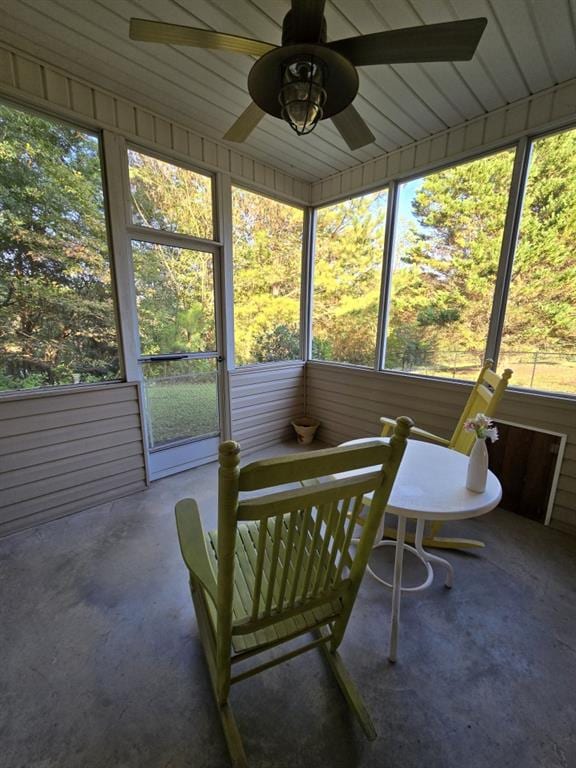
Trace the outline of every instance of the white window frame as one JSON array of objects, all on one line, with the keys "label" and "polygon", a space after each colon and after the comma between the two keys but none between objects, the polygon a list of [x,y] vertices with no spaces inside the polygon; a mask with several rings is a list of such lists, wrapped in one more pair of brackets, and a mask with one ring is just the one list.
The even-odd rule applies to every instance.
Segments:
[{"label": "white window frame", "polygon": [[[384,368],[388,320],[390,305],[391,268],[397,220],[398,185],[508,150],[514,150],[515,154],[494,292],[485,349],[485,358],[491,358],[497,366],[514,260],[533,143],[539,139],[576,129],[576,124],[569,123],[558,128],[547,128],[522,136],[514,142],[504,142],[493,147],[469,152],[452,162],[446,161],[431,165],[417,172],[411,171],[365,189],[352,195],[338,197],[313,208],[314,215],[323,208],[373,192],[388,188],[388,206],[385,236],[376,361],[374,368],[385,375],[449,381],[453,383],[452,379]],[[526,387],[516,387],[512,384],[509,388],[515,391],[555,398],[576,400],[576,394],[535,389]],[[322,365],[335,365],[363,369],[353,364],[313,359],[308,345],[306,359]],[[310,301],[306,334],[311,338],[312,330],[312,310]],[[314,241],[310,249],[310,275],[314,274]],[[313,284],[309,295],[313,297]],[[467,383],[461,379],[457,383]]]},{"label": "white window frame", "polygon": [[1,94],[0,99],[0,104],[14,110],[27,113],[52,123],[58,123],[84,133],[95,138],[98,142],[98,151],[100,162],[100,174],[102,189],[108,259],[111,280],[110,285],[110,291],[114,312],[119,368],[119,374],[117,378],[96,382],[83,382],[35,387],[31,389],[21,390],[16,389],[0,391],[0,397],[11,397],[30,396],[31,392],[41,394],[45,393],[60,392],[64,393],[69,391],[122,383],[128,380],[126,365],[125,342],[122,331],[122,321],[120,315],[120,304],[118,292],[118,279],[117,275],[108,180],[108,176],[104,140],[104,131],[78,120],[71,120],[56,113],[52,113],[18,101]]}]

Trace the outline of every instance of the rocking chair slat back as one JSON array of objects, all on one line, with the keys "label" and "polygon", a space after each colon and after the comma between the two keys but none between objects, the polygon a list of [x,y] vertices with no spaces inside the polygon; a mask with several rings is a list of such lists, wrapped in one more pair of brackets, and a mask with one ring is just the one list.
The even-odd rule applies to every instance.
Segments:
[{"label": "rocking chair slat back", "polygon": [[[345,613],[349,595],[357,590],[404,448],[410,424],[406,419],[390,444],[372,443],[346,448],[335,448],[255,462],[238,470],[238,446],[232,442],[221,444],[219,531],[217,552],[218,568],[218,595],[225,595],[228,601],[235,581],[234,570],[239,564],[230,543],[242,532],[256,552],[248,572],[244,574],[249,605],[242,616],[237,604],[234,613],[218,608],[217,637],[227,644],[236,633],[243,635],[299,615],[309,617],[310,610],[338,604],[338,613]],[[375,498],[368,518],[373,524],[364,524],[359,545],[353,549],[352,540],[356,519],[362,507],[362,497],[372,492]],[[275,492],[273,487],[352,470],[361,470],[356,476],[327,480],[313,487],[293,487]],[[240,501],[241,489],[259,492]],[[352,574],[355,561],[359,563],[358,575],[353,579]]]},{"label": "rocking chair slat back", "polygon": [[261,460],[248,465],[242,469],[239,480],[238,491],[259,490],[289,483],[298,483],[304,480],[338,474],[345,471],[383,464],[389,456],[385,446],[379,443],[367,443],[356,447],[351,453],[349,448],[331,448],[299,454],[292,454],[272,459]]},{"label": "rocking chair slat back", "polygon": [[464,425],[467,420],[475,417],[477,413],[483,413],[490,417],[494,415],[512,374],[510,369],[505,369],[501,376],[492,370],[493,360],[486,360],[482,368],[462,413],[456,428],[449,442],[449,447],[467,455],[469,454],[475,441],[475,434],[465,431]]},{"label": "rocking chair slat back", "polygon": [[[353,496],[364,494],[379,482],[380,470],[375,472],[368,472],[358,476],[337,480],[328,480],[312,487],[300,487],[249,498],[238,503],[236,518],[240,521],[263,519],[273,515],[289,513],[296,509],[321,505],[334,501],[340,501],[344,495]],[[383,446],[386,450],[389,446]]]},{"label": "rocking chair slat back", "polygon": [[[291,511],[273,515],[273,508],[268,505],[259,509],[257,517],[258,531],[254,544],[256,555],[253,571],[254,575],[250,601],[250,620],[256,627],[260,621],[276,615],[280,621],[283,610],[293,612],[296,607],[303,613],[308,610],[308,603],[322,597],[328,602],[341,596],[341,581],[348,575],[353,558],[351,550],[352,535],[366,485],[355,482],[358,492],[354,497],[332,498],[323,503],[293,506]],[[375,479],[367,486],[374,491],[379,474],[369,473]],[[241,617],[242,631],[246,632],[246,616]],[[347,515],[351,505],[356,514]],[[334,497],[335,489],[331,488],[329,496]],[[239,521],[238,532],[245,527]],[[306,497],[312,496],[313,492],[307,490]],[[270,514],[262,515],[264,509]]]}]

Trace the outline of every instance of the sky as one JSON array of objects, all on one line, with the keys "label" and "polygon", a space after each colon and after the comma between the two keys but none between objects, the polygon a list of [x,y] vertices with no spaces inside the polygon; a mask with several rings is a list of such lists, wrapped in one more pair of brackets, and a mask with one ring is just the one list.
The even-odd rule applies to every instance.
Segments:
[{"label": "sky", "polygon": [[411,205],[413,198],[423,183],[423,178],[418,178],[400,185],[398,205],[398,214],[400,219],[416,223],[415,217],[413,215]]}]

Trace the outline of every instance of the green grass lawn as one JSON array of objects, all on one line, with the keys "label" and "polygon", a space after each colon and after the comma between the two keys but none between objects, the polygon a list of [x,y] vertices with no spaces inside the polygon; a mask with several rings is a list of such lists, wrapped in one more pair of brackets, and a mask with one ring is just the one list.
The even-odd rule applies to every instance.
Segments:
[{"label": "green grass lawn", "polygon": [[502,353],[499,360],[499,370],[508,367],[514,371],[511,380],[512,385],[545,391],[576,394],[576,362],[575,358],[545,359],[537,360],[536,364],[528,358],[515,356]]},{"label": "green grass lawn", "polygon": [[153,448],[172,441],[218,432],[219,426],[217,391],[216,382],[203,382],[185,381],[171,382],[148,379],[146,383],[146,394],[148,405]]},{"label": "green grass lawn", "polygon": [[[568,358],[552,359],[540,359],[535,362],[529,356],[507,355],[503,352],[498,361],[498,373],[507,368],[514,370],[510,382],[512,386],[529,388],[554,393],[561,393],[576,394],[576,361]],[[476,381],[480,364],[457,364],[453,366],[447,365],[430,365],[411,368],[411,373],[450,378],[466,381]]]}]

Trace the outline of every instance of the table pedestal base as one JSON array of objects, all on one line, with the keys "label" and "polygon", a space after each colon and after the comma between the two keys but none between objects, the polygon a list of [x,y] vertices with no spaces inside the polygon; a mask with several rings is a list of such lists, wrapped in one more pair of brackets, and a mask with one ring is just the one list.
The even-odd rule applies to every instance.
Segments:
[{"label": "table pedestal base", "polygon": [[[479,540],[465,538],[443,537],[438,536],[433,527],[430,535],[423,538],[423,545],[428,548],[453,549],[465,549],[483,548],[486,546],[484,542]],[[395,540],[396,536],[396,528],[384,528],[383,535],[388,539]],[[406,541],[411,544],[414,542],[414,534],[406,533]]]},{"label": "table pedestal base", "polygon": [[[417,522],[414,547],[405,543],[406,529],[406,517],[399,515],[396,541],[380,541],[374,548],[391,545],[396,547],[393,584],[387,582],[375,574],[371,567],[367,569],[374,578],[387,587],[393,590],[392,599],[392,608],[389,651],[388,657],[390,662],[396,662],[397,650],[401,593],[421,591],[429,587],[433,581],[434,575],[432,563],[437,563],[446,569],[445,587],[452,588],[454,572],[452,565],[445,559],[427,552],[423,548],[423,538],[425,521],[419,518]],[[427,577],[423,583],[415,587],[402,587],[402,574],[404,550],[412,551],[423,563],[427,571]]]},{"label": "table pedestal base", "polygon": [[[432,583],[434,578],[434,572],[431,563],[437,563],[446,569],[446,576],[445,587],[452,588],[454,572],[450,562],[438,556],[424,550],[425,540],[423,536],[425,524],[423,520],[418,520],[417,523],[416,533],[414,537],[414,547],[406,543],[407,536],[405,536],[404,546],[404,550],[410,552],[419,558],[425,567],[427,572],[426,580],[419,585],[411,587],[402,587],[402,592],[415,592],[422,591],[429,587]],[[367,570],[373,578],[388,588],[392,590],[394,585],[377,575],[373,570],[369,564]],[[372,549],[377,549],[381,547],[398,545],[396,539],[388,539],[379,541]]]}]

